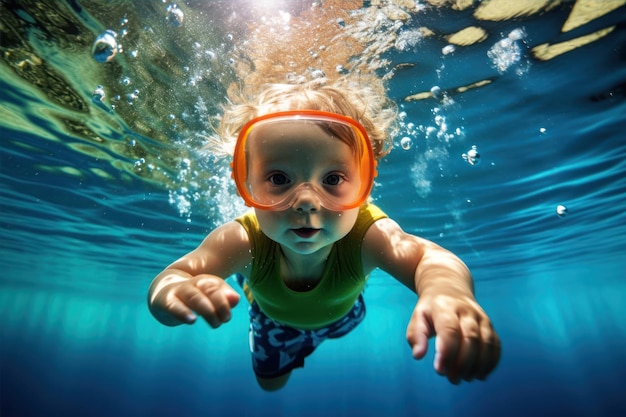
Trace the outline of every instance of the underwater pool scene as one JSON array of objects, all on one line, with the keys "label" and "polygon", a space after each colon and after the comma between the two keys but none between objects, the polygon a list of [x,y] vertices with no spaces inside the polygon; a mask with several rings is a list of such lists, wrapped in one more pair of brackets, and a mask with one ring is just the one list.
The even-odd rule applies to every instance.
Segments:
[{"label": "underwater pool scene", "polygon": [[[1,1],[0,6],[0,317],[0,417],[63,416],[465,416],[626,416],[626,0],[518,0],[224,1],[98,0]],[[491,318],[503,344],[501,362],[487,380],[454,385],[433,370],[434,338],[425,359],[414,361],[404,335],[417,296],[379,270],[370,276],[364,294],[368,316],[355,330],[343,338],[324,342],[279,392],[265,392],[257,385],[249,358],[247,305],[243,296],[229,323],[215,330],[203,322],[171,328],[161,325],[149,313],[145,299],[150,281],[169,264],[198,245],[211,229],[245,211],[230,176],[229,159],[206,148],[230,92],[242,83],[272,82],[270,72],[289,82],[320,77],[356,76],[367,72],[377,74],[399,111],[392,152],[380,162],[373,201],[409,232],[434,241],[459,255],[473,272],[477,299]]]}]

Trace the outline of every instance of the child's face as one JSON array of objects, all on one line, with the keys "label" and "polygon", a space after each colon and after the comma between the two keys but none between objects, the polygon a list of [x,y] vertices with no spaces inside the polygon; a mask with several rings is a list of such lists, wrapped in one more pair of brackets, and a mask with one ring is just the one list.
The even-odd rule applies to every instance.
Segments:
[{"label": "child's face", "polygon": [[358,207],[345,210],[329,210],[323,206],[328,199],[355,198],[351,195],[360,189],[360,162],[355,157],[355,150],[345,142],[338,139],[318,124],[286,122],[270,124],[261,128],[255,134],[260,136],[249,141],[247,146],[248,180],[253,191],[263,195],[259,198],[275,198],[279,201],[287,197],[290,203],[285,210],[256,210],[258,221],[264,233],[282,246],[300,254],[311,254],[330,245],[346,235],[353,227],[358,214]]}]

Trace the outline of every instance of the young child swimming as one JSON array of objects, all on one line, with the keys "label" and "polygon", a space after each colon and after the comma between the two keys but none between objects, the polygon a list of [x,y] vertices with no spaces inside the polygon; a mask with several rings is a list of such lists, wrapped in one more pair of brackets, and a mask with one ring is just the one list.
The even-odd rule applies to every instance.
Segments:
[{"label": "young child swimming", "polygon": [[277,390],[285,385],[293,369],[304,366],[304,360],[325,339],[342,337],[364,320],[365,308],[362,293],[369,274],[378,267],[419,295],[405,335],[416,360],[425,356],[429,338],[436,335],[434,369],[456,384],[463,380],[484,379],[497,365],[500,355],[500,342],[490,320],[473,296],[473,282],[469,270],[457,256],[430,241],[404,232],[399,225],[369,201],[378,159],[387,153],[389,116],[363,97],[356,97],[353,92],[317,82],[295,85],[273,84],[253,102],[233,106],[225,112],[219,131],[224,140],[236,137],[232,166],[238,192],[252,211],[213,230],[196,249],[171,264],[154,279],[149,289],[148,300],[150,311],[161,323],[171,326],[194,323],[199,315],[215,328],[229,321],[240,296],[224,279],[234,274],[250,303],[250,345],[254,372],[262,389]]}]

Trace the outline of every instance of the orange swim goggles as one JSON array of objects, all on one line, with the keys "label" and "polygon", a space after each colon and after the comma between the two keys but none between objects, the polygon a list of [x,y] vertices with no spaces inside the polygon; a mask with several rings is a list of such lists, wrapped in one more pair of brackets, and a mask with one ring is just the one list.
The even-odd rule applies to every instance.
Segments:
[{"label": "orange swim goggles", "polygon": [[373,186],[377,164],[367,132],[361,124],[351,118],[334,113],[314,110],[295,110],[268,114],[253,119],[244,125],[238,137],[231,166],[238,192],[247,205],[259,209],[280,211],[291,207],[320,206],[333,211],[342,211],[358,207],[366,201]]}]

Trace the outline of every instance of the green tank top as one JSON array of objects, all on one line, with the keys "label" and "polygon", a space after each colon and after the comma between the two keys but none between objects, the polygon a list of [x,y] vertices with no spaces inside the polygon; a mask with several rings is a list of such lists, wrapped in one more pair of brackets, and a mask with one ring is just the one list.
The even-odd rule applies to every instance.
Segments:
[{"label": "green tank top", "polygon": [[363,272],[361,258],[361,244],[367,230],[375,221],[387,217],[385,213],[373,204],[366,204],[360,208],[357,220],[352,230],[343,238],[335,243],[328,258],[322,277],[314,288],[304,292],[292,290],[285,284],[280,275],[280,245],[269,238],[261,231],[255,213],[252,211],[236,219],[246,230],[251,242],[253,263],[252,270],[247,282],[247,292],[267,316],[276,321],[295,328],[308,330],[322,328],[340,319],[349,312],[365,285],[367,278]]}]

